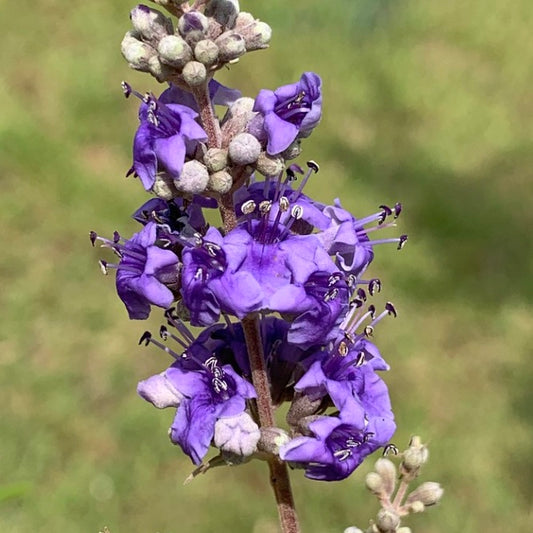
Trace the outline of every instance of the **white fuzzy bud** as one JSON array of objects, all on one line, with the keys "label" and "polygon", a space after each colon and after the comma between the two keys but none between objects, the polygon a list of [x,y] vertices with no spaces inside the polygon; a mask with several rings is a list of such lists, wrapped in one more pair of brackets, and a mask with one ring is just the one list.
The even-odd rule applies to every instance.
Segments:
[{"label": "white fuzzy bud", "polygon": [[121,51],[123,56],[132,68],[142,71],[147,72],[149,71],[149,60],[157,54],[153,47],[148,44],[141,41],[136,37],[139,35],[132,31],[128,31],[125,35],[121,43]]},{"label": "white fuzzy bud", "polygon": [[439,483],[433,482],[425,482],[415,489],[414,491],[410,493],[406,500],[406,504],[410,504],[416,501],[421,501],[426,507],[434,505],[439,502],[443,495],[444,491]]},{"label": "white fuzzy bud", "polygon": [[397,529],[396,533],[412,533],[412,530],[408,527],[404,526],[406,527],[401,527]]},{"label": "white fuzzy bud", "polygon": [[206,81],[207,75],[206,67],[202,63],[195,61],[191,61],[185,65],[182,72],[182,76],[185,82],[191,87],[195,87],[201,85]]},{"label": "white fuzzy bud", "polygon": [[411,439],[408,449],[403,452],[401,467],[408,472],[416,472],[422,465],[426,463],[429,457],[429,453],[428,449],[421,441],[420,437],[416,436]]},{"label": "white fuzzy bud", "polygon": [[262,175],[267,176],[277,176],[282,172],[284,165],[283,159],[277,156],[271,156],[265,152],[261,152],[257,160],[256,164],[256,168]]},{"label": "white fuzzy bud", "polygon": [[213,17],[218,23],[227,28],[232,28],[235,24],[238,15],[240,10],[239,1],[237,0],[209,0],[204,13],[209,17]]},{"label": "white fuzzy bud", "polygon": [[272,35],[272,30],[269,25],[261,21],[258,21],[250,26],[239,31],[239,32],[243,37],[245,41],[246,50],[251,51],[268,48]]},{"label": "white fuzzy bud", "polygon": [[379,531],[383,533],[391,533],[396,531],[400,524],[400,519],[398,515],[394,512],[389,510],[381,509],[377,515],[376,521],[376,525]]},{"label": "white fuzzy bud", "polygon": [[157,55],[150,58],[148,66],[149,68],[149,72],[160,82],[167,81],[174,72],[170,67],[162,63]]},{"label": "white fuzzy bud", "polygon": [[374,472],[369,472],[365,478],[365,483],[367,488],[374,494],[379,495],[383,493],[384,485],[383,479],[378,473]]},{"label": "white fuzzy bud", "polygon": [[424,512],[425,508],[425,506],[423,502],[418,500],[411,502],[408,506],[410,512],[415,513],[420,513]]},{"label": "white fuzzy bud", "polygon": [[228,164],[228,154],[226,150],[219,148],[209,148],[204,155],[203,161],[209,172],[214,173],[223,170]]},{"label": "white fuzzy bud", "polygon": [[255,17],[251,13],[245,12],[240,12],[236,19],[234,29],[239,32],[243,29],[253,25],[256,21]]},{"label": "white fuzzy bud", "polygon": [[221,36],[217,38],[215,42],[219,49],[219,57],[221,61],[228,62],[238,58],[246,52],[246,44],[244,38],[239,34],[230,31],[222,34]]},{"label": "white fuzzy bud", "polygon": [[346,528],[343,533],[363,533],[363,531],[358,528],[354,526],[352,526],[347,528]]},{"label": "white fuzzy bud", "polygon": [[130,17],[134,30],[140,34],[143,38],[143,39],[155,44],[166,35],[173,34],[173,28],[171,20],[158,11],[141,4],[138,5],[130,11]]},{"label": "white fuzzy bud", "polygon": [[207,66],[213,65],[217,62],[219,54],[219,50],[217,45],[213,41],[206,39],[200,41],[195,45],[194,52],[195,58],[200,62]]},{"label": "white fuzzy bud", "polygon": [[223,170],[214,173],[210,175],[209,179],[208,188],[212,191],[220,194],[224,194],[228,193],[231,189],[233,182],[232,176],[227,172]]},{"label": "white fuzzy bud", "polygon": [[169,201],[176,197],[179,194],[174,185],[172,177],[166,173],[158,173],[155,178],[154,184],[152,188],[152,192],[161,199]]},{"label": "white fuzzy bud", "polygon": [[203,164],[196,160],[192,160],[185,163],[179,177],[174,180],[174,184],[179,191],[190,194],[200,194],[206,189],[209,179],[209,175],[207,169]]},{"label": "white fuzzy bud", "polygon": [[193,54],[191,49],[184,39],[175,35],[169,35],[161,39],[158,45],[158,52],[162,62],[175,67],[180,68],[192,59]]},{"label": "white fuzzy bud", "polygon": [[376,472],[380,475],[383,481],[383,490],[386,494],[390,496],[393,492],[395,488],[396,483],[397,473],[396,467],[393,462],[385,458],[381,458],[376,461],[375,468]]},{"label": "white fuzzy bud", "polygon": [[248,133],[240,133],[229,143],[229,157],[235,164],[243,166],[256,162],[261,152],[261,145],[257,139],[252,135]]},{"label": "white fuzzy bud", "polygon": [[225,452],[233,454],[242,457],[247,457],[254,453],[257,449],[257,445],[261,434],[259,428],[247,412],[243,412],[238,415],[231,417],[220,417],[215,424],[214,433],[214,440],[215,446]]}]

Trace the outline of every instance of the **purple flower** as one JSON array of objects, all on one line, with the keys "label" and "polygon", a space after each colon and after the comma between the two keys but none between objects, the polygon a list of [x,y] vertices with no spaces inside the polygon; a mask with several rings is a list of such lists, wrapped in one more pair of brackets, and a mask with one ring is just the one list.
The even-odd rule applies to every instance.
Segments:
[{"label": "purple flower", "polygon": [[[182,361],[178,360],[161,375],[140,382],[138,388],[139,394],[157,407],[164,407],[179,404],[170,431],[170,437],[173,443],[178,444],[195,464],[199,464],[207,452],[215,433],[216,422],[221,419],[235,417],[245,411],[247,399],[257,397],[253,386],[238,375],[229,364],[220,366],[214,356],[203,362],[199,361],[195,370],[182,369]],[[193,357],[186,353],[183,358]],[[252,432],[248,426],[247,431]]]},{"label": "purple flower", "polygon": [[145,319],[149,316],[151,304],[166,308],[173,302],[174,296],[168,286],[174,286],[178,284],[179,276],[179,259],[172,251],[159,247],[156,242],[158,238],[158,226],[153,222],[149,222],[141,231],[133,235],[131,239],[124,241],[116,231],[113,240],[106,239],[98,236],[94,231],[90,235],[93,245],[97,239],[102,242],[104,247],[111,248],[120,258],[120,263],[112,264],[102,260],[100,264],[105,274],[109,268],[117,269],[116,278],[116,284],[117,292],[127,309],[130,319]]},{"label": "purple flower", "polygon": [[321,88],[321,79],[317,74],[310,72],[304,72],[298,82],[280,87],[274,91],[264,89],[259,92],[255,102],[254,111],[259,112],[264,118],[263,126],[268,140],[267,149],[268,154],[277,154],[283,152],[299,136],[307,137],[320,121],[322,101]]},{"label": "purple flower", "polygon": [[185,303],[191,312],[191,323],[207,325],[217,320],[220,310],[243,319],[249,313],[258,311],[282,313],[294,319],[287,341],[306,347],[323,339],[326,333],[330,331],[347,302],[348,290],[344,278],[314,235],[295,235],[290,233],[285,225],[253,220],[248,224],[241,225],[223,237],[215,229],[210,229],[205,240],[212,241],[203,245],[211,247],[204,251],[203,247],[184,249],[183,256],[182,292]]},{"label": "purple flower", "polygon": [[295,438],[280,449],[280,456],[283,460],[300,465],[305,468],[305,476],[311,479],[325,481],[335,481],[345,479],[356,469],[369,454],[388,443],[395,430],[395,425],[392,417],[372,417],[364,427],[354,425],[342,415],[338,417],[320,417],[309,424],[309,429],[313,437],[304,436]]},{"label": "purple flower", "polygon": [[383,229],[393,226],[393,223],[384,224],[385,219],[393,214],[396,219],[401,211],[401,204],[396,204],[393,209],[383,205],[380,211],[362,219],[357,219],[341,206],[339,199],[336,199],[333,206],[326,206],[322,212],[331,220],[328,228],[317,235],[328,253],[336,255],[338,266],[344,272],[357,277],[364,272],[375,256],[373,248],[377,244],[396,243],[399,250],[407,239],[406,235],[395,238],[376,240],[370,240],[367,234],[368,230],[364,227],[371,223],[378,223],[377,228]]},{"label": "purple flower", "polygon": [[159,170],[164,170],[174,178],[179,177],[188,151],[192,148],[197,141],[203,141],[207,139],[207,135],[200,125],[195,120],[199,113],[187,106],[174,103],[165,103],[151,95],[147,95],[143,100],[139,110],[140,125],[135,135],[133,147],[133,166],[129,173],[134,172],[141,180],[146,190],[150,190],[154,184],[156,175]]},{"label": "purple flower", "polygon": [[149,316],[151,304],[165,308],[171,305],[174,298],[173,293],[160,280],[165,273],[170,273],[171,277],[177,277],[178,258],[174,253],[156,246],[157,230],[156,224],[149,223],[124,244],[120,251],[122,255],[116,274],[116,287],[119,296],[124,303],[128,311],[130,319],[145,319]]},{"label": "purple flower", "polygon": [[313,436],[303,436],[295,438],[280,449],[280,457],[284,460],[302,464],[306,470],[305,476],[317,480],[331,481],[343,479],[352,473],[365,457],[380,447],[386,445],[394,433],[395,425],[387,389],[385,384],[369,366],[361,367],[350,376],[345,372],[340,372],[332,379],[328,379],[315,363],[295,388],[299,390],[311,389],[316,391],[323,387],[327,389],[340,412],[339,416],[320,417],[308,424],[308,431]]}]

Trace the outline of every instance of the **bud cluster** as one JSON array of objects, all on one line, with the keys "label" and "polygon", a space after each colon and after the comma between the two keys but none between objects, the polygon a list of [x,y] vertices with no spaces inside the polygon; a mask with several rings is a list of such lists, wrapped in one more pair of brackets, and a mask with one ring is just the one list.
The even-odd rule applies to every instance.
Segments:
[{"label": "bud cluster", "polygon": [[171,19],[159,11],[141,4],[135,7],[130,14],[133,29],[127,32],[121,44],[122,53],[131,68],[152,74],[159,82],[168,81],[184,87],[193,88],[201,85],[213,77],[214,72],[226,65],[237,61],[247,52],[267,48],[271,37],[271,28],[266,24],[254,18],[250,13],[240,12],[238,0],[210,0],[206,2],[197,2],[191,7],[187,1],[157,2],[179,17],[174,25]]},{"label": "bud cluster", "polygon": [[[408,493],[409,484],[420,474],[421,467],[426,463],[429,457],[428,449],[421,441],[420,437],[414,436],[411,440],[407,449],[400,454],[393,444],[385,448],[384,455],[392,455],[402,459],[398,470],[389,458],[385,457],[378,459],[372,472],[368,473],[366,477],[366,486],[379,500],[381,507],[376,518],[371,524],[365,533],[410,533],[411,529],[401,525],[401,519],[409,514],[423,512],[426,508],[437,504],[441,499],[444,492],[439,483],[433,482],[424,482],[415,489]],[[344,533],[355,533],[354,528],[347,528]]]}]

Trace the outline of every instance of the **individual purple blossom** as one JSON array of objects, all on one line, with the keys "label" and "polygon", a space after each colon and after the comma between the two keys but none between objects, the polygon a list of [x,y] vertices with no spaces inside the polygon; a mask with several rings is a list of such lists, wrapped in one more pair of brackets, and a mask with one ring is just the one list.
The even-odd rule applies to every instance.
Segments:
[{"label": "individual purple blossom", "polygon": [[108,268],[116,268],[116,284],[117,292],[127,309],[130,319],[145,319],[149,316],[151,304],[165,308],[171,305],[174,296],[172,292],[163,281],[170,285],[178,280],[178,258],[172,251],[159,247],[156,243],[158,236],[157,224],[150,222],[130,239],[122,241],[119,235],[115,233],[115,239],[111,241],[102,238],[91,232],[91,241],[101,240],[104,245],[113,249],[120,258],[119,264],[111,264],[101,260],[101,266],[106,272]]},{"label": "individual purple blossom", "polygon": [[327,252],[336,256],[338,266],[343,272],[357,277],[364,272],[375,256],[373,248],[376,244],[396,243],[400,249],[407,239],[406,235],[395,238],[376,240],[370,240],[366,226],[371,223],[379,223],[374,227],[382,229],[390,227],[395,223],[384,223],[387,218],[393,214],[395,219],[400,215],[402,205],[396,204],[393,210],[387,206],[381,206],[380,211],[362,219],[357,219],[350,213],[342,208],[339,199],[335,199],[334,205],[324,207],[323,212],[330,220],[329,227],[317,235]]},{"label": "individual purple blossom", "polygon": [[212,357],[202,362],[198,361],[196,370],[187,370],[182,367],[182,361],[178,360],[158,378],[154,385],[154,378],[139,382],[138,391],[143,398],[157,406],[172,405],[172,397],[168,391],[177,391],[176,396],[178,405],[175,417],[169,433],[172,442],[179,445],[195,464],[200,464],[208,450],[215,434],[215,425],[218,420],[237,416],[245,411],[246,400],[257,397],[253,386],[236,373],[230,365],[219,366],[217,359]]},{"label": "individual purple blossom", "polygon": [[[164,170],[175,179],[179,177],[187,154],[194,146],[196,142],[206,140],[208,136],[196,120],[198,113],[186,105],[174,103],[165,103],[151,95],[142,96],[135,92],[143,100],[139,109],[139,116],[140,124],[134,137],[133,150],[133,165],[129,173],[133,173],[140,178],[142,183],[146,190],[151,190],[155,182],[157,171]],[[133,93],[132,89],[124,84],[126,95]]]},{"label": "individual purple blossom", "polygon": [[280,153],[287,149],[298,136],[307,137],[318,124],[321,118],[322,95],[321,90],[321,78],[313,72],[304,72],[298,82],[280,87],[274,91],[266,89],[261,90],[257,96],[253,110],[259,113],[264,119],[263,127],[267,138],[267,152],[272,155]]},{"label": "individual purple blossom", "polygon": [[305,468],[305,476],[311,479],[323,481],[338,481],[346,478],[356,469],[369,454],[388,443],[395,430],[395,426],[392,416],[376,416],[370,418],[364,427],[353,424],[350,420],[350,416],[342,412],[339,417],[327,416],[321,416],[309,424],[309,432],[313,435],[297,437],[280,449],[280,458]]}]

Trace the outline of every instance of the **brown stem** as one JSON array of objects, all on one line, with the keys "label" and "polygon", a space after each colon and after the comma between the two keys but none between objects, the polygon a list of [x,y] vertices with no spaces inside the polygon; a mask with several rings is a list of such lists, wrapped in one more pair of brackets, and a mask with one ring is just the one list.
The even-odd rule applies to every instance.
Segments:
[{"label": "brown stem", "polygon": [[[244,318],[242,322],[252,375],[252,381],[257,394],[257,408],[260,427],[275,427],[275,421],[267,370],[264,355],[258,316],[252,315]],[[299,533],[300,529],[293,499],[287,465],[277,457],[273,455],[268,460],[270,475],[270,481],[276,498],[282,533]],[[194,89],[193,94],[199,109],[201,123],[208,136],[208,148],[221,148],[222,137],[219,123],[211,103],[207,83],[203,86]],[[234,209],[232,192],[221,196],[219,203],[219,208],[226,234],[237,226],[237,221]]]},{"label": "brown stem", "polygon": [[[242,324],[248,352],[252,374],[252,381],[257,394],[257,407],[260,425],[262,427],[275,427],[274,411],[270,393],[270,388],[264,355],[258,316],[250,315],[242,319]],[[299,533],[300,529],[293,498],[287,465],[277,457],[271,456],[268,461],[270,472],[270,482],[276,498],[282,533]]]},{"label": "brown stem", "polygon": [[208,148],[220,148],[222,144],[222,137],[219,122],[214,112],[209,93],[208,82],[203,85],[192,89],[192,93],[195,99],[199,109],[201,122],[208,138]]}]

